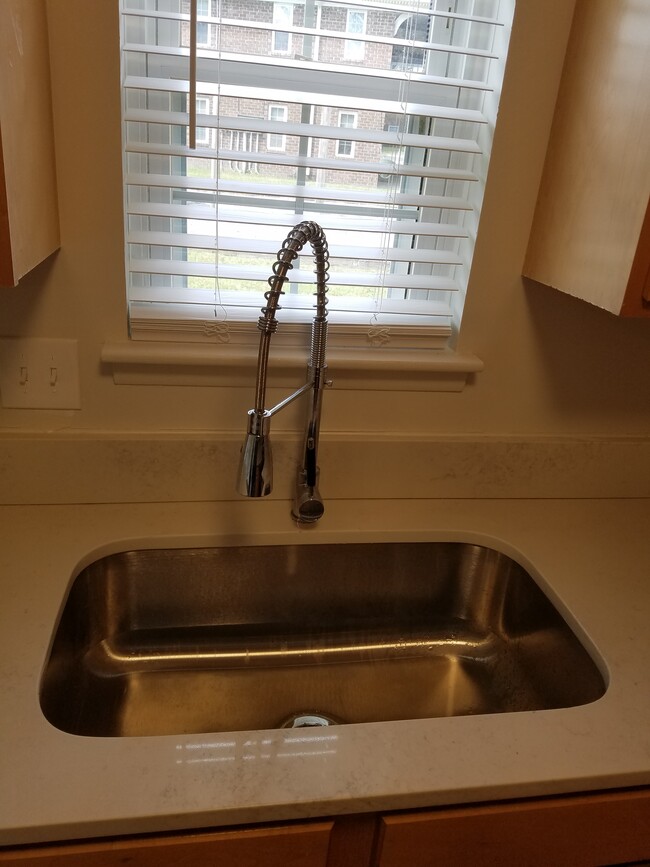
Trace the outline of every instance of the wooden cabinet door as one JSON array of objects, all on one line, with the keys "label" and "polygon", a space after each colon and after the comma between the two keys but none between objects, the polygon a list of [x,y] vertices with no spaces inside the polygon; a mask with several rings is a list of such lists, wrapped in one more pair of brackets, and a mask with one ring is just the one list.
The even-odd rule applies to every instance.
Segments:
[{"label": "wooden cabinet door", "polygon": [[650,293],[647,285],[650,266],[650,147],[650,112],[646,111],[650,93],[650,3],[636,0],[577,0],[575,12],[523,274],[535,280],[590,302],[617,315],[650,317]]},{"label": "wooden cabinet door", "polygon": [[420,813],[385,816],[381,822],[378,851],[375,867],[515,867],[592,867],[650,860],[650,789],[604,794],[542,799],[473,807],[445,808]]},{"label": "wooden cabinet door", "polygon": [[59,229],[50,84],[48,36],[45,0],[1,0],[0,5],[0,287],[12,287],[29,271],[59,247]]},{"label": "wooden cabinet door", "polygon": [[332,822],[315,822],[303,824],[189,834],[179,834],[98,842],[47,846],[0,852],[0,867],[125,867],[243,867],[326,867]]}]

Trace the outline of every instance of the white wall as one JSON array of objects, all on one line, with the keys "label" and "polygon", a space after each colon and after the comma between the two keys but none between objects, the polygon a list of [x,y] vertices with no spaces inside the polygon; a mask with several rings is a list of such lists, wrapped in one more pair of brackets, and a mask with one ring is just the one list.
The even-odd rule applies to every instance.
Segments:
[{"label": "white wall", "polygon": [[[486,367],[461,394],[332,390],[327,393],[322,431],[365,431],[452,435],[647,435],[650,431],[650,321],[622,320],[541,285],[525,285],[520,277],[573,4],[572,0],[520,0],[485,203],[459,348],[479,355]],[[0,292],[0,334],[5,336],[70,337],[79,339],[83,409],[72,412],[0,409],[0,427],[6,430],[41,431],[71,429],[87,431],[242,431],[253,389],[117,385],[99,362],[103,342],[126,339],[121,190],[119,64],[117,48],[117,0],[48,0],[62,247],[57,254],[24,279],[17,289]],[[289,412],[276,423],[277,430],[296,426],[296,415]]]}]

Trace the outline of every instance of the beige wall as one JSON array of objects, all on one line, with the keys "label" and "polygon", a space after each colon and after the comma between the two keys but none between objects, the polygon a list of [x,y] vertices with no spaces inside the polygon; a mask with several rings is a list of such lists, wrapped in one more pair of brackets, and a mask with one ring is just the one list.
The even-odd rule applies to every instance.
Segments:
[{"label": "beige wall", "polygon": [[[625,321],[540,285],[525,285],[520,278],[573,0],[520,0],[492,165],[459,348],[479,355],[486,367],[462,393],[335,391],[327,393],[323,431],[378,431],[456,435],[644,435],[650,433],[650,321]],[[0,293],[0,333],[5,336],[72,337],[79,341],[83,409],[72,412],[0,410],[0,427],[32,431],[71,429],[90,431],[240,431],[253,389],[117,385],[99,362],[103,342],[126,339],[123,250],[116,0],[49,0],[51,53],[62,246],[60,252],[23,280],[18,288]],[[293,427],[297,417],[289,412],[277,419],[276,429]]]}]

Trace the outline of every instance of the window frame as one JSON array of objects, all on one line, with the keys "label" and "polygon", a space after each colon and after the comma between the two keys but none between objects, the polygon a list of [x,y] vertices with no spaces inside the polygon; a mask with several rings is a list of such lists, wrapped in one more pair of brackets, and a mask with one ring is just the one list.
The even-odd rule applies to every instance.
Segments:
[{"label": "window frame", "polygon": [[[287,56],[292,53],[292,34],[279,29],[272,31],[271,40],[271,52],[276,55]],[[290,3],[273,1],[273,24],[279,27],[284,24],[291,28],[293,21],[293,5]],[[277,47],[276,40],[278,36],[286,37],[286,47]],[[288,14],[281,12],[281,10],[288,10]]]},{"label": "window frame", "polygon": [[[335,151],[336,156],[346,159],[354,159],[355,155],[355,142],[347,139],[336,139]],[[358,122],[358,112],[346,110],[339,110],[338,126],[343,129],[356,129]],[[343,124],[343,116],[345,115],[353,118],[352,124]],[[341,150],[341,146],[349,144],[350,148],[348,153]]]},{"label": "window frame", "polygon": [[[367,9],[348,9],[346,17],[346,34],[365,35],[367,31],[368,21]],[[366,47],[366,43],[361,40],[346,39],[344,43],[343,54],[345,60],[362,63],[365,59]],[[362,24],[361,30],[355,30],[351,29],[351,21],[355,15],[361,16]]]},{"label": "window frame", "polygon": [[[197,46],[206,48],[210,47],[211,41],[211,32],[210,34],[211,25],[206,22],[197,22]],[[201,38],[201,34],[205,34],[205,38]]]},{"label": "window frame", "polygon": [[[266,139],[266,144],[267,150],[274,152],[282,152],[286,151],[286,145],[287,135],[275,132],[273,133],[268,133]],[[288,116],[288,106],[274,103],[268,105],[268,120],[277,123],[286,123]],[[280,119],[273,116],[274,110],[279,110],[284,116]],[[271,143],[275,136],[281,140],[280,144]]]},{"label": "window frame", "polygon": [[[447,337],[449,336],[449,332],[447,331],[446,335],[442,341],[442,342],[436,344],[438,348],[443,348],[447,343]],[[383,343],[383,334],[379,333],[377,340],[373,345],[379,345]],[[348,159],[350,159],[349,155],[340,155]],[[349,329],[350,334],[353,334],[354,328]],[[276,86],[280,86],[279,82],[278,84],[279,78],[276,82]],[[343,114],[351,114],[352,112],[347,111]],[[286,318],[286,311],[283,315],[284,318]],[[343,139],[337,139],[340,141],[346,141]],[[343,327],[348,328],[348,325]],[[138,336],[142,336],[139,333]],[[241,161],[244,162],[244,160]]]},{"label": "window frame", "polygon": [[[196,143],[200,146],[209,146],[211,142],[211,130],[207,127],[196,126]],[[200,114],[206,115],[210,113],[210,98],[202,96],[196,96],[196,112],[197,116]]]}]

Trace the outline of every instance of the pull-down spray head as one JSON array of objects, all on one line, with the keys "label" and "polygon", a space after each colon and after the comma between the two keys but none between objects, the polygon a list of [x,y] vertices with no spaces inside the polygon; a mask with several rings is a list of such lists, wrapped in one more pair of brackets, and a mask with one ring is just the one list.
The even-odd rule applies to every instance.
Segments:
[{"label": "pull-down spray head", "polygon": [[[325,382],[324,373],[327,365],[325,359],[327,332],[327,287],[329,264],[329,256],[325,234],[318,224],[308,221],[297,225],[287,236],[278,255],[265,297],[267,303],[258,321],[258,328],[261,332],[258,359],[255,407],[248,412],[248,429],[241,451],[237,488],[240,494],[251,497],[263,497],[271,492],[273,479],[271,446],[269,436],[271,417],[306,391],[312,392],[310,412],[305,439],[303,462],[299,472],[293,515],[300,523],[313,523],[323,515],[324,507],[317,486],[318,477],[317,456],[323,388],[331,383]],[[264,409],[270,338],[277,329],[276,311],[279,307],[278,301],[291,264],[307,241],[311,244],[316,266],[316,312],[312,324],[311,349],[306,384],[270,410]]]},{"label": "pull-down spray head", "polygon": [[237,488],[238,493],[244,496],[253,497],[262,497],[267,495],[272,491],[273,477],[272,450],[268,429],[269,425],[269,418],[266,414],[258,415],[251,409],[248,414],[249,419],[247,433],[241,451]]}]

